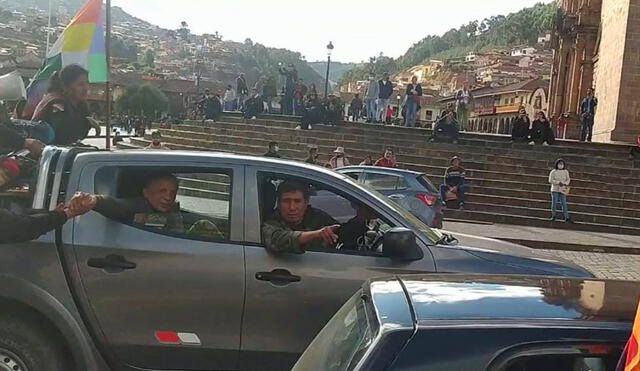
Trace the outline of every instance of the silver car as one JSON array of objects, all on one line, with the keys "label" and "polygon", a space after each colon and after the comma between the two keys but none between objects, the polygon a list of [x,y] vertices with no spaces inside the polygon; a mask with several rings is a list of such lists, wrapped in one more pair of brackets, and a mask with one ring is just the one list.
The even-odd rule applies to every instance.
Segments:
[{"label": "silver car", "polygon": [[339,172],[348,176],[388,197],[402,206],[427,225],[434,228],[442,228],[443,217],[441,197],[438,190],[430,181],[426,174],[409,170],[371,166],[351,166],[335,169]]}]

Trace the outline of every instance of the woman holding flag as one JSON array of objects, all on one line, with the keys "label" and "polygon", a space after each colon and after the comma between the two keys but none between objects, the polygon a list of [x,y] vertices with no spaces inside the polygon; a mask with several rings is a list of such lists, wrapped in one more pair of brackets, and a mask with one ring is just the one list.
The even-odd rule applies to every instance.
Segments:
[{"label": "woman holding flag", "polygon": [[85,138],[92,126],[88,118],[89,112],[87,101],[89,84],[88,79],[88,71],[78,65],[73,64],[65,67],[60,71],[54,73],[51,78],[48,92],[38,104],[32,117],[32,121],[43,121],[51,125],[55,133],[55,138],[51,144],[69,145]]}]

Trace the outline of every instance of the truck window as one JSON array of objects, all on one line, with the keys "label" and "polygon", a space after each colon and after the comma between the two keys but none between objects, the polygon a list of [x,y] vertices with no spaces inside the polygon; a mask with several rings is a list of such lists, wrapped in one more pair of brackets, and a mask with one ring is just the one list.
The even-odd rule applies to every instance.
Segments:
[{"label": "truck window", "polygon": [[305,246],[306,250],[325,252],[370,255],[381,255],[381,237],[393,226],[365,204],[347,195],[341,193],[324,184],[312,182],[306,179],[267,173],[259,173],[259,199],[261,203],[262,217],[262,223],[279,218],[279,211],[277,207],[277,195],[279,185],[286,181],[294,181],[308,186],[310,196],[308,205],[315,210],[327,215],[333,221],[326,225],[320,225],[317,229],[334,224],[341,224],[339,233],[340,239],[339,243],[330,247],[326,246],[320,247],[316,243]]},{"label": "truck window", "polygon": [[[178,185],[173,209],[163,212],[154,210],[149,199],[145,195],[144,189],[149,186],[148,181],[156,176],[159,170],[154,168],[108,167],[97,172],[95,179],[96,194],[106,196],[117,206],[125,206],[127,213],[116,213],[118,217],[113,219],[140,228],[157,233],[204,240],[228,240],[230,233],[231,172],[220,171],[202,172],[204,171],[192,172],[181,169],[176,172],[162,170],[163,176],[169,175],[175,177]],[[96,210],[109,218],[111,216],[103,210]]]},{"label": "truck window", "polygon": [[573,344],[559,344],[556,345],[529,347],[519,352],[515,352],[507,357],[498,357],[492,366],[487,369],[491,371],[521,371],[534,370],[557,371],[572,370],[589,371],[613,371],[615,370],[622,351],[622,345],[618,346],[613,344],[587,344],[583,345]]},{"label": "truck window", "polygon": [[320,332],[309,346],[294,368],[293,371],[310,370],[325,370],[329,371],[350,370],[356,366],[371,345],[378,331],[377,321],[366,308],[365,302],[362,298],[362,290],[359,290],[355,295],[351,297]]}]

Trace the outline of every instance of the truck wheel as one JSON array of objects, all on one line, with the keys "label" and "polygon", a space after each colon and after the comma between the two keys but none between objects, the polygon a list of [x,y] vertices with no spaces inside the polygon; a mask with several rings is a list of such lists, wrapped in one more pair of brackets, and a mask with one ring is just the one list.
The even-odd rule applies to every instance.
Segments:
[{"label": "truck wheel", "polygon": [[42,328],[31,322],[15,317],[0,317],[0,371],[37,371],[42,370],[59,371],[70,370],[66,365],[64,347],[52,335]]}]

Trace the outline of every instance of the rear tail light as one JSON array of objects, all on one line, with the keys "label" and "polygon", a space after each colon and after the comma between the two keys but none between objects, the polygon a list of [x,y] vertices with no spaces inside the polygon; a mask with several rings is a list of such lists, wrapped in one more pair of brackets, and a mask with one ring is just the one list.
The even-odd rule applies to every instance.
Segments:
[{"label": "rear tail light", "polygon": [[415,197],[424,203],[428,206],[432,206],[436,203],[438,199],[437,196],[432,195],[428,194],[419,194]]}]

